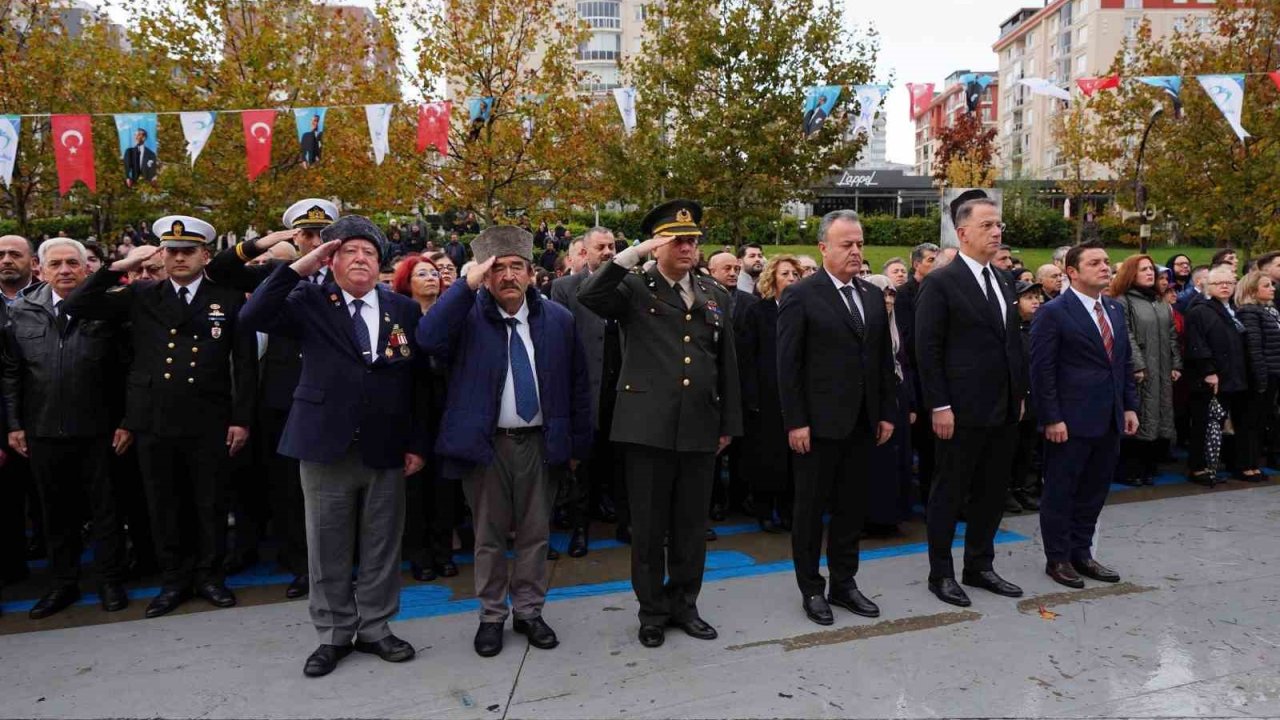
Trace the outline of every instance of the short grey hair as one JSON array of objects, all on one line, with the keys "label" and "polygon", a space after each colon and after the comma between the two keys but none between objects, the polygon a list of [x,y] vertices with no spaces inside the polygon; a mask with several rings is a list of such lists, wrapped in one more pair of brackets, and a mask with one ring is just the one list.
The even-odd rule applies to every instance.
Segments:
[{"label": "short grey hair", "polygon": [[1053,263],[1057,263],[1065,260],[1066,254],[1070,251],[1072,246],[1061,246],[1056,248],[1052,256]]},{"label": "short grey hair", "polygon": [[817,242],[822,243],[826,243],[826,237],[830,227],[837,221],[846,221],[861,225],[860,217],[857,212],[849,209],[840,209],[828,213],[823,216],[818,226],[817,235]]},{"label": "short grey hair", "polygon": [[74,248],[79,259],[82,264],[87,264],[88,251],[85,246],[79,241],[68,238],[53,238],[43,242],[37,249],[37,254],[40,265],[44,265],[48,251],[60,247],[70,247]]},{"label": "short grey hair", "polygon": [[970,217],[975,209],[980,206],[987,206],[995,208],[999,207],[995,201],[988,198],[975,198],[965,202],[960,205],[955,214],[954,224],[958,229]]},{"label": "short grey hair", "polygon": [[602,234],[614,237],[614,232],[608,228],[601,226],[594,226],[583,233],[581,239],[585,244],[593,235]]},{"label": "short grey hair", "polygon": [[891,257],[884,262],[882,266],[882,272],[886,272],[889,267],[895,264],[899,264],[904,266],[906,269],[906,262],[900,257]]},{"label": "short grey hair", "polygon": [[936,253],[940,251],[939,245],[931,242],[924,242],[917,245],[913,248],[910,256],[911,260],[911,264],[913,267],[918,263],[924,260],[924,255],[929,252]]}]

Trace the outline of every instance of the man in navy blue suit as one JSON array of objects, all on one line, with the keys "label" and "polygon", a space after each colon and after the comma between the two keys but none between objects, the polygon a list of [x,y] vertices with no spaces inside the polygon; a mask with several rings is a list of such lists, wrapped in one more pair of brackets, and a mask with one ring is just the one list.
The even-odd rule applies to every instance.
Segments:
[{"label": "man in navy blue suit", "polygon": [[1138,401],[1125,314],[1119,303],[1103,294],[1112,278],[1107,253],[1101,244],[1087,243],[1071,248],[1064,261],[1071,286],[1039,310],[1031,327],[1031,394],[1047,440],[1045,454],[1046,478],[1040,513],[1047,574],[1058,583],[1075,588],[1085,587],[1080,575],[1104,582],[1119,582],[1119,574],[1092,558],[1091,545],[1098,517],[1106,499],[1120,449],[1121,434],[1132,435],[1138,430]]},{"label": "man in navy blue suit", "polygon": [[[278,267],[247,302],[239,318],[249,330],[292,337],[300,343],[303,359],[301,374],[279,446],[279,453],[299,460],[305,506],[310,584],[310,615],[323,643],[307,660],[303,673],[311,677],[327,675],[352,650],[375,654],[388,662],[403,662],[415,656],[413,646],[391,634],[387,621],[399,611],[401,537],[404,525],[404,478],[420,470],[430,444],[430,388],[413,334],[422,313],[416,303],[377,284],[379,267],[387,252],[387,242],[381,231],[364,217],[349,215],[327,226],[320,235],[324,243],[291,265]],[[327,261],[331,278],[322,285],[306,282]],[[357,582],[352,585],[353,555],[358,538],[359,553]]]}]

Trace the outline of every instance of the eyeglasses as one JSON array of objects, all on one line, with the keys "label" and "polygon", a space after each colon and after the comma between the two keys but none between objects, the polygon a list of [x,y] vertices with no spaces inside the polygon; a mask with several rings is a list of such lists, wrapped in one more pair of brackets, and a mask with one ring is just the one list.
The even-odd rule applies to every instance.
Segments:
[{"label": "eyeglasses", "polygon": [[[1002,232],[1007,228],[1006,223],[998,221],[986,221],[976,225],[977,228],[985,232],[989,232],[994,229],[998,229]],[[969,228],[973,226],[965,226]]]},{"label": "eyeglasses", "polygon": [[425,271],[417,271],[413,273],[412,277],[417,278],[439,278],[441,274],[437,271],[433,270],[427,270]]}]

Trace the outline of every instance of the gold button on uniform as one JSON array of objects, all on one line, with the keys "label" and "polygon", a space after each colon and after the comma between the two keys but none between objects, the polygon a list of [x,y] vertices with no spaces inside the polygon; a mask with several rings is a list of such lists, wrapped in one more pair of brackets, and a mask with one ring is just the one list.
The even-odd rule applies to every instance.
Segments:
[{"label": "gold button on uniform", "polygon": [[191,351],[194,353],[198,353],[198,347],[192,347]]},{"label": "gold button on uniform", "polygon": [[692,315],[687,313],[685,317],[686,321],[691,321],[692,319]]},{"label": "gold button on uniform", "polygon": [[190,363],[190,367],[196,367],[196,363],[194,361]]},{"label": "gold button on uniform", "polygon": [[682,382],[683,386],[687,387],[691,384],[691,380],[689,378],[685,378]]},{"label": "gold button on uniform", "polygon": [[169,350],[170,349],[174,349],[175,348],[175,344],[171,342],[168,345]]},{"label": "gold button on uniform", "polygon": [[165,373],[163,377],[167,380],[171,378],[171,374],[169,373]]},{"label": "gold button on uniform", "polygon": [[194,378],[188,378],[187,380],[189,384],[193,384],[194,382]]},{"label": "gold button on uniform", "polygon": [[691,364],[692,360],[691,357],[685,357],[683,362],[687,365]]},{"label": "gold button on uniform", "polygon": [[628,391],[631,390],[631,386],[630,385],[626,385],[625,384],[624,389]]},{"label": "gold button on uniform", "polygon": [[175,335],[177,334],[177,330],[175,329],[171,329],[170,332],[171,335]]},{"label": "gold button on uniform", "polygon": [[651,307],[650,310],[649,308],[651,314],[656,314],[656,309]]},{"label": "gold button on uniform", "polygon": [[166,364],[171,364],[174,362],[172,357],[170,357],[166,358]]},{"label": "gold button on uniform", "polygon": [[691,337],[686,335],[683,339],[683,342],[687,343],[691,342]]}]

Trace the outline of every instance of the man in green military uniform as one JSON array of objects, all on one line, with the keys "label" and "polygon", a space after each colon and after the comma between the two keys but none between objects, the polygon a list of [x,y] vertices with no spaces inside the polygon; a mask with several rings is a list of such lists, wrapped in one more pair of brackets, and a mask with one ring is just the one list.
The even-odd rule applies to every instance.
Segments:
[{"label": "man in green military uniform", "polygon": [[[228,461],[247,443],[257,377],[257,355],[254,335],[240,331],[238,317],[245,295],[234,288],[213,283],[204,273],[215,228],[202,220],[185,216],[166,216],[152,225],[161,245],[136,247],[127,257],[99,270],[64,301],[67,315],[85,320],[102,320],[128,324],[135,354],[128,376],[124,428],[135,433],[163,586],[144,613],[149,618],[165,615],[195,594],[218,607],[234,606],[237,598],[225,584],[223,565],[226,544]],[[164,257],[166,280],[120,285],[120,279],[155,255]]]},{"label": "man in green military uniform", "polygon": [[[710,280],[693,273],[699,257],[701,206],[690,200],[674,200],[654,208],[642,221],[642,232],[650,239],[624,251],[589,277],[579,289],[578,301],[599,316],[618,320],[626,335],[610,439],[624,444],[626,483],[632,511],[632,582],[640,604],[640,641],[649,648],[663,644],[665,625],[678,626],[695,639],[715,639],[717,631],[700,617],[696,605],[704,571],[707,519],[715,458],[742,429],[739,381],[727,292]],[[631,272],[652,253],[657,263],[645,272]]]}]

